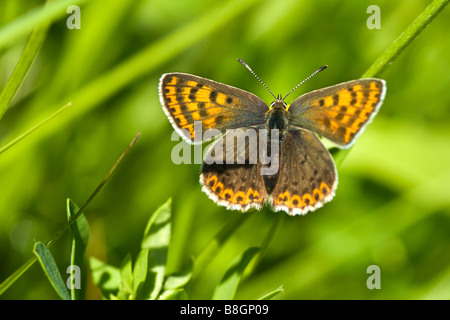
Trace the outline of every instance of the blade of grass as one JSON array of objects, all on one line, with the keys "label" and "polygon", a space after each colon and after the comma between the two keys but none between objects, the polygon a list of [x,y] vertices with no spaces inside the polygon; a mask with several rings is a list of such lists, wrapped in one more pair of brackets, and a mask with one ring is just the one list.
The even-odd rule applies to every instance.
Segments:
[{"label": "blade of grass", "polygon": [[131,142],[129,145],[117,160],[97,187],[91,195],[86,202],[72,218],[63,226],[47,244],[47,248],[48,247],[52,246],[54,242],[58,240],[60,237],[67,229],[71,224],[75,222],[77,218],[81,215],[86,208],[92,201],[98,193],[102,190],[104,186],[109,180],[123,159],[128,153],[134,145],[139,137],[141,133],[139,132]]},{"label": "blade of grass", "polygon": [[226,240],[230,238],[233,233],[253,214],[249,213],[246,213],[244,214],[233,214],[228,222],[215,236],[209,243],[206,247],[195,260],[193,269],[193,273],[192,278],[195,278],[211,261],[215,257],[222,247]]},{"label": "blade of grass", "polygon": [[[99,193],[115,171],[123,159],[134,145],[139,137],[140,135],[140,131],[126,149],[116,161],[104,178],[91,195],[85,203],[71,219],[63,226],[58,230],[54,236],[46,245],[49,249],[61,236],[76,220],[85,210],[95,197]],[[33,257],[29,260],[6,279],[0,284],[0,296],[4,292],[25,272],[36,262],[36,257]]]},{"label": "blade of grass", "polygon": [[44,271],[53,287],[60,297],[64,300],[70,300],[71,297],[64,281],[60,273],[53,257],[49,249],[41,242],[37,242],[34,246],[33,252],[39,261]]},{"label": "blade of grass", "polygon": [[[71,265],[80,267],[80,274],[82,283],[80,288],[76,289],[73,285],[70,290],[72,300],[79,300],[84,297],[85,291],[86,275],[87,275],[84,256],[89,236],[89,225],[86,218],[84,214],[80,214],[82,215],[70,226],[72,237],[71,260]],[[75,203],[69,199],[67,199],[67,205],[66,203],[67,213],[67,217],[69,221],[79,210],[79,207]]]},{"label": "blade of grass", "polygon": [[[15,68],[0,95],[0,121],[17,92],[40,49],[46,37],[50,24],[49,22],[39,24],[32,32],[26,44],[23,52]],[[50,4],[51,0],[48,0],[46,4]]]},{"label": "blade of grass", "polygon": [[40,127],[52,119],[70,106],[72,106],[70,102],[64,106],[34,126],[29,129],[25,132],[4,146],[0,148],[0,154],[1,154],[13,146],[29,135]]},{"label": "blade of grass", "polygon": [[446,6],[450,0],[434,0],[405,30],[383,53],[369,68],[362,76],[362,78],[371,77],[376,77],[380,75],[398,56],[439,14]]},{"label": "blade of grass", "polygon": [[[397,38],[381,55],[369,68],[362,76],[362,78],[375,77],[380,76],[409,44],[433,21],[449,2],[450,0],[434,0]],[[334,157],[336,164],[339,166],[350,152],[351,148],[347,149],[341,149],[335,152]]]},{"label": "blade of grass", "polygon": [[260,263],[267,251],[269,246],[278,230],[279,230],[286,216],[285,214],[281,214],[276,217],[276,218],[264,239],[260,247],[260,251],[258,252],[256,258],[251,261],[249,266],[246,271],[244,276],[246,277],[250,275]]},{"label": "blade of grass", "polygon": [[42,5],[28,12],[22,16],[14,20],[0,29],[0,50],[17,40],[25,36],[38,24],[49,24],[66,14],[67,7],[71,5],[80,5],[87,1],[85,0],[61,0],[59,1],[53,1],[50,3]]}]

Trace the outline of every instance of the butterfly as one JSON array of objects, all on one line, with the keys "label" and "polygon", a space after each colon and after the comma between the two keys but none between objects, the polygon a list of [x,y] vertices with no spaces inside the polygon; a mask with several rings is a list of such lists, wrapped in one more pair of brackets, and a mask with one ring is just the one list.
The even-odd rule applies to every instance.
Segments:
[{"label": "butterfly", "polygon": [[[252,93],[221,83],[186,73],[169,73],[162,75],[159,85],[160,100],[164,111],[176,131],[189,143],[204,142],[201,138],[211,129],[221,134],[212,144],[211,151],[204,157],[200,179],[202,189],[213,201],[229,209],[245,211],[252,209],[261,209],[265,203],[271,205],[274,211],[284,211],[290,215],[305,214],[320,207],[334,197],[338,179],[335,163],[328,150],[319,139],[318,135],[329,140],[341,148],[349,148],[379,110],[386,94],[386,84],[384,80],[373,78],[353,80],[303,94],[288,105],[283,100],[304,82],[328,66],[322,67],[300,83],[285,96],[275,96],[270,90],[245,62],[238,59],[266,88],[276,100],[269,105]],[[251,161],[255,153],[271,157],[279,170],[263,175],[263,170],[268,170],[270,165],[260,160]],[[264,140],[276,148],[277,152],[271,153],[271,149],[259,143]],[[251,141],[247,139],[253,131],[262,133]],[[235,141],[248,141],[248,144],[240,145]],[[270,136],[272,132],[277,132],[277,139]]]}]

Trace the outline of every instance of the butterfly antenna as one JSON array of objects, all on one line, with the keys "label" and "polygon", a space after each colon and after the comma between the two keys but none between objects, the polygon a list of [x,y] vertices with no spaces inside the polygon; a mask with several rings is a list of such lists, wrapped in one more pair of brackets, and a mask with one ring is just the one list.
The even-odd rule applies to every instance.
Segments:
[{"label": "butterfly antenna", "polygon": [[290,91],[283,99],[284,101],[288,95],[289,95],[301,85],[312,77],[316,74],[322,71],[328,67],[326,64],[325,66],[323,66],[317,70],[304,80],[301,82]]},{"label": "butterfly antenna", "polygon": [[256,78],[271,94],[275,99],[277,99],[270,89],[266,85],[256,74],[242,59],[238,58],[237,60],[251,72]]}]

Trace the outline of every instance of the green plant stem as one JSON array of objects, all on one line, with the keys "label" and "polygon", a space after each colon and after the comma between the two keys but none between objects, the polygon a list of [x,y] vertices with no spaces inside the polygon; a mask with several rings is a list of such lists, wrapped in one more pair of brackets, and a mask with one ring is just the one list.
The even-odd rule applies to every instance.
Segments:
[{"label": "green plant stem", "polygon": [[62,227],[58,230],[53,238],[47,243],[47,247],[51,247],[61,236],[70,226],[70,225],[76,221],[76,220],[83,212],[92,201],[98,193],[99,193],[115,171],[123,159],[128,153],[134,145],[139,137],[141,133],[139,132],[131,142],[124,152],[120,156],[108,172],[101,182],[90,196],[85,203],[69,221]]},{"label": "green plant stem", "polygon": [[434,0],[405,30],[383,53],[369,68],[362,76],[362,78],[379,76],[398,56],[433,20],[443,10],[450,0]]},{"label": "green plant stem", "polygon": [[205,248],[195,260],[193,271],[192,278],[195,278],[211,261],[217,254],[220,250],[224,242],[231,237],[234,233],[253,213],[247,213],[243,214],[235,213],[231,217],[227,224],[218,232],[212,240]]},{"label": "green plant stem", "polygon": [[[450,1],[450,0],[434,0],[396,39],[379,57],[362,76],[362,78],[375,77],[379,77],[386,69],[413,40],[434,20]],[[341,149],[334,154],[334,158],[337,165],[339,166],[350,152],[351,148],[347,149]]]},{"label": "green plant stem", "polygon": [[[58,230],[50,241],[46,245],[49,249],[59,239],[66,230],[70,227],[89,205],[98,193],[99,193],[115,171],[123,159],[134,145],[139,137],[141,133],[139,132],[121,155],[116,161],[101,182],[83,205],[71,219],[67,222]],[[4,281],[0,285],[0,295],[4,293],[14,282],[36,262],[37,258],[38,257],[34,256],[18,269]]]},{"label": "green plant stem", "polygon": [[0,154],[1,154],[22,140],[30,134],[49,121],[66,109],[71,105],[70,101],[69,103],[64,106],[31,128],[4,146],[0,148]]}]

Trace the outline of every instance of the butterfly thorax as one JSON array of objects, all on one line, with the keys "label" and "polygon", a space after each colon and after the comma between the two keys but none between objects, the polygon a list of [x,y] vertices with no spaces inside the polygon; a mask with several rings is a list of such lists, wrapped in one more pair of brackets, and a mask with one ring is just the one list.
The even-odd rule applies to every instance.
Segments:
[{"label": "butterfly thorax", "polygon": [[280,138],[284,137],[284,136],[288,129],[289,119],[289,113],[286,109],[286,105],[281,99],[277,99],[272,103],[269,111],[267,111],[265,116],[266,120],[266,124],[269,131],[273,129],[278,129]]}]

